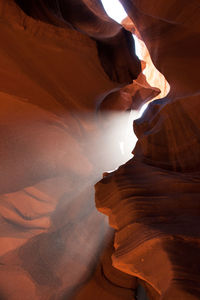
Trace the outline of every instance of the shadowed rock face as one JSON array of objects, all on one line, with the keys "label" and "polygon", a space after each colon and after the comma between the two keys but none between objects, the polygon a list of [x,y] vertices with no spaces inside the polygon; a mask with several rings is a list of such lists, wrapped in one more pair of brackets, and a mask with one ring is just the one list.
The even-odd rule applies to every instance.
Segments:
[{"label": "shadowed rock face", "polygon": [[110,78],[111,80],[122,83],[133,82],[131,81],[137,77],[141,70],[139,60],[135,54],[134,42],[130,33],[125,30],[118,24],[112,20],[107,16],[101,3],[101,1],[79,0],[72,0],[68,1],[64,0],[54,1],[43,0],[35,1],[16,0],[16,3],[29,15],[37,19],[59,26],[72,28],[87,35],[96,40],[97,44],[97,47],[101,63],[104,69]]},{"label": "shadowed rock face", "polygon": [[[132,299],[135,281],[133,277],[112,268],[111,259],[106,262],[105,273],[118,273],[109,279],[101,271],[100,257],[107,244],[112,248],[110,244],[113,234],[108,227],[105,217],[99,214],[95,208],[93,187],[103,171],[114,168],[120,156],[109,158],[116,148],[114,144],[105,145],[105,137],[112,141],[101,128],[96,113],[98,106],[109,93],[119,90],[121,86],[129,83],[140,72],[140,64],[129,46],[129,34],[113,21],[106,17],[115,30],[109,34],[107,25],[105,32],[107,46],[111,38],[111,53],[125,57],[129,53],[132,66],[124,60],[128,75],[126,79],[123,62],[117,67],[118,60],[112,64],[121,80],[111,80],[105,72],[99,59],[97,42],[85,32],[57,24],[28,16],[14,1],[0,0],[1,25],[0,30],[1,41],[0,52],[0,130],[1,134],[0,149],[1,168],[0,175],[0,298],[8,300],[31,299],[72,299],[83,296],[78,291],[89,282],[95,282],[99,289],[99,300],[103,295],[109,299],[121,299],[124,294],[128,299]],[[124,46],[120,50],[117,37],[118,32],[121,37],[120,43],[124,40]],[[96,275],[91,277],[96,269]]]},{"label": "shadowed rock face", "polygon": [[122,3],[148,48],[153,61],[158,70],[164,74],[171,87],[169,95],[150,104],[143,117],[134,122],[134,129],[138,139],[134,152],[134,158],[100,181],[96,186],[96,203],[98,210],[108,216],[110,226],[116,229],[115,240],[115,251],[112,257],[113,265],[120,270],[143,280],[149,295],[149,299],[162,299],[166,300],[177,299],[200,299],[199,281],[200,281],[198,266],[200,262],[199,251],[199,244],[200,232],[199,228],[200,160],[199,149],[200,129],[199,116],[200,102],[198,73],[200,58],[198,51],[200,44],[199,23],[199,2],[195,1],[188,2],[176,1],[151,1],[121,0]]},{"label": "shadowed rock face", "polygon": [[134,299],[139,277],[147,289],[150,299],[179,300],[199,300],[199,157],[199,79],[198,75],[199,53],[199,4],[195,1],[186,2],[172,1],[121,1],[132,19],[140,35],[145,42],[155,65],[166,77],[171,86],[170,94],[166,98],[155,101],[141,119],[135,121],[134,128],[139,139],[134,151],[135,157],[99,182],[96,186],[96,204],[99,211],[109,216],[110,224],[116,231],[114,240],[114,231],[108,228],[106,218],[97,212],[94,203],[93,186],[103,171],[115,168],[121,158],[117,137],[109,136],[107,132],[109,127],[103,117],[104,112],[118,111],[122,112],[137,108],[157,95],[159,90],[147,84],[143,75],[133,82],[141,71],[140,63],[134,52],[134,43],[129,33],[106,15],[100,1],[85,0],[73,1],[24,1],[0,0],[1,25],[0,30],[1,41],[0,52],[0,129],[1,133],[0,150],[1,165],[0,198],[0,298],[8,300],[30,299],[39,300],[47,299],[108,300]]},{"label": "shadowed rock face", "polygon": [[149,51],[153,62],[158,70],[165,76],[170,85],[172,94],[177,97],[181,96],[184,97],[198,93],[199,89],[199,79],[198,72],[200,65],[199,54],[198,50],[200,42],[199,28],[199,1],[194,0],[189,2],[187,1],[176,1],[174,0],[166,2],[162,0],[160,1],[151,1],[151,5],[147,0],[138,1],[130,0],[121,0],[122,4],[137,28]]}]

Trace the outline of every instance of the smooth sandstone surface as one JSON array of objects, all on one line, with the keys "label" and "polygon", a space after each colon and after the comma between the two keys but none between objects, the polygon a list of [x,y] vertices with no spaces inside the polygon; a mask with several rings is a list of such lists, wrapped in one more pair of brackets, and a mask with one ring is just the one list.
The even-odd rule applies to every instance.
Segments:
[{"label": "smooth sandstone surface", "polygon": [[[199,1],[151,1],[121,0],[132,22],[126,20],[123,26],[136,34],[146,45],[154,65],[165,77],[170,86],[170,92],[167,96],[168,87],[164,78],[158,87],[152,82],[148,83],[148,79],[154,76],[153,68],[149,74],[141,73],[140,61],[135,55],[131,34],[107,16],[100,1],[83,0],[69,1],[48,1],[0,0],[0,35],[1,39],[0,54],[0,129],[1,133],[0,150],[1,165],[0,196],[0,298],[8,300],[30,299],[39,300],[47,299],[106,300],[134,299],[137,295],[138,279],[146,289],[150,300],[198,300],[200,295],[199,286],[199,190],[200,184],[199,161],[199,46]],[[153,101],[142,117],[134,122],[134,129],[138,139],[132,159],[112,173],[104,173],[105,177],[96,185],[96,207],[94,201],[93,185],[100,179],[102,172],[116,168],[124,160],[119,145],[125,134],[121,131],[120,116],[158,96],[159,91],[166,98]],[[147,51],[146,60],[142,64],[142,70],[150,61]],[[109,218],[110,230],[106,217],[97,212],[96,208]],[[118,124],[115,134],[110,129]],[[113,112],[118,113],[114,121],[112,117]]]},{"label": "smooth sandstone surface", "polygon": [[150,299],[162,299],[167,300],[176,299],[187,300],[199,299],[200,295],[199,284],[199,239],[200,235],[199,226],[199,195],[200,191],[199,146],[199,86],[198,65],[200,61],[198,50],[200,45],[199,38],[199,3],[195,1],[186,2],[180,1],[149,1],[120,0],[133,22],[140,36],[146,44],[153,62],[158,70],[165,76],[170,85],[170,92],[165,98],[154,101],[150,104],[142,117],[134,122],[134,128],[138,141],[134,150],[134,158],[122,166],[116,171],[105,176],[96,186],[96,203],[98,210],[108,216],[110,226],[116,229],[115,240],[115,251],[112,257],[113,266],[124,272],[137,277],[142,280]]},{"label": "smooth sandstone surface", "polygon": [[[104,69],[99,58],[97,42],[85,34],[67,27],[56,26],[27,16],[14,2],[0,0],[0,17],[1,21],[0,32],[1,41],[0,54],[0,129],[1,133],[0,152],[1,163],[0,200],[0,298],[10,300],[29,299],[73,299],[79,290],[91,277],[100,262],[101,253],[106,244],[105,239],[111,240],[112,236],[104,216],[100,215],[95,208],[93,186],[104,170],[116,164],[116,159],[107,159],[107,153],[112,151],[112,144],[108,147],[101,142],[104,135],[97,121],[96,113],[98,104],[108,93],[121,87],[122,83],[110,79]],[[133,294],[132,287],[124,285],[122,281],[121,294],[127,290],[128,296]],[[119,299],[115,290],[115,286],[110,280],[107,285],[114,293],[113,299]],[[138,59],[137,64],[136,74],[141,70]],[[103,288],[100,280],[99,289],[106,295]],[[129,83],[130,77],[124,81],[123,85]],[[130,277],[122,273],[123,278]],[[102,278],[101,273],[96,278]],[[98,298],[101,299],[101,291]]]}]

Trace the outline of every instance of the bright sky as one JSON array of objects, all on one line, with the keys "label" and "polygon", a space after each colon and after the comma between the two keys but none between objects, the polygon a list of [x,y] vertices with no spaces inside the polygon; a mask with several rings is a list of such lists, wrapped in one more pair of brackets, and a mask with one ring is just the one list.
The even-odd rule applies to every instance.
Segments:
[{"label": "bright sky", "polygon": [[101,0],[104,7],[104,8],[109,16],[116,21],[116,22],[121,23],[122,20],[127,17],[127,15],[123,7],[119,1],[117,0]]},{"label": "bright sky", "polygon": [[[132,156],[131,152],[134,147],[137,140],[137,138],[134,133],[133,130],[133,120],[139,117],[141,117],[146,108],[147,108],[148,104],[144,104],[141,109],[139,115],[138,112],[132,111],[129,115],[128,123],[124,121],[124,126],[122,121],[120,127],[120,128],[124,130],[125,134],[125,137],[123,141],[119,141],[119,145],[121,152],[124,157],[125,161],[126,161],[132,157]],[[120,0],[101,0],[105,10],[109,16],[117,22],[121,24],[121,23],[127,16],[127,15],[123,7],[119,1]],[[141,51],[142,49],[138,39],[134,34],[133,38],[135,42],[135,51],[137,56],[141,59],[142,59]],[[119,120],[119,115],[118,117],[118,122]],[[114,130],[113,133],[114,135]],[[126,145],[126,150],[125,148]]]},{"label": "bright sky", "polygon": [[[126,142],[122,141],[119,141],[119,145],[122,153],[126,158],[127,159],[131,158],[125,155],[125,151],[126,152],[130,155],[132,146],[132,150],[137,140],[136,136],[133,133],[133,120],[142,116],[142,115],[148,106],[147,102],[146,104],[144,104],[140,110],[139,114],[134,111],[130,111],[132,112],[129,114],[129,124],[128,126],[126,125],[127,130],[125,138]],[[105,10],[109,16],[117,22],[121,24],[121,23],[127,16],[127,15],[123,7],[119,1],[120,0],[101,0]],[[149,68],[154,70],[154,75],[153,77],[152,72],[149,72],[149,77],[148,74],[148,64],[146,67],[144,71],[143,72],[147,78],[147,81],[153,86],[157,86],[162,89],[162,87],[165,87],[163,91],[167,94],[170,88],[169,84],[166,81],[156,68],[155,68],[150,59],[149,63],[151,68]],[[143,55],[145,54],[144,49],[141,44],[141,41],[133,34],[133,38],[135,42],[135,52],[138,57],[142,60],[144,59]],[[130,151],[125,150],[125,146],[129,145],[130,147]],[[151,82],[151,78],[153,80],[154,77],[155,79],[155,80]],[[159,80],[160,84],[161,85],[157,85]],[[164,94],[163,97],[165,96]]]},{"label": "bright sky", "polygon": [[[105,10],[110,17],[116,21],[116,22],[121,23],[123,19],[124,19],[127,17],[127,13],[125,11],[123,7],[119,1],[120,0],[101,0]],[[137,56],[141,59],[142,59],[140,52],[140,45],[136,36],[134,34],[133,37],[135,41],[135,51]]]}]

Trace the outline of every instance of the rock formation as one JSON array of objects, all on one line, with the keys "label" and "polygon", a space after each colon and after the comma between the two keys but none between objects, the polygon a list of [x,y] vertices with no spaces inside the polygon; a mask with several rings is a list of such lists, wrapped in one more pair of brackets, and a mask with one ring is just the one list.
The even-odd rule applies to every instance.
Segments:
[{"label": "rock formation", "polygon": [[199,199],[200,185],[199,162],[199,128],[200,124],[198,115],[199,105],[199,78],[198,73],[200,36],[198,27],[199,3],[195,1],[188,2],[184,1],[147,1],[121,0],[140,35],[147,46],[153,62],[160,72],[164,74],[171,87],[170,92],[165,98],[152,102],[142,117],[134,122],[134,127],[138,140],[134,152],[134,158],[114,172],[108,175],[96,185],[96,205],[101,212],[109,216],[109,225],[116,229],[115,240],[115,251],[112,257],[113,266],[124,272],[137,277],[141,279],[146,287],[150,299],[172,300],[199,299],[200,295],[199,280],[199,240],[200,236],[199,225]]},{"label": "rock formation", "polygon": [[[80,289],[91,277],[99,263],[102,250],[113,236],[108,228],[106,219],[95,210],[93,186],[104,170],[116,167],[116,157],[109,158],[110,154],[117,148],[115,143],[106,146],[104,141],[105,133],[101,128],[98,118],[98,106],[107,95],[136,78],[140,71],[140,62],[131,50],[134,46],[131,35],[104,14],[104,18],[108,19],[103,41],[99,40],[99,32],[96,39],[83,31],[83,27],[79,30],[73,29],[74,24],[64,26],[42,18],[37,19],[37,15],[29,16],[22,9],[22,5],[11,0],[0,0],[1,25],[0,30],[1,41],[0,54],[0,120],[1,138],[0,155],[1,159],[0,204],[0,299],[12,300],[27,299],[73,299]],[[117,288],[108,281],[107,295],[117,294],[116,289],[126,293],[127,286]],[[115,54],[109,68],[111,78],[106,74],[104,59],[109,61],[111,53]],[[119,55],[123,58],[130,55],[129,62],[116,59]],[[128,296],[133,293],[128,285]],[[90,23],[87,29],[95,30]],[[55,17],[50,10],[48,16]],[[107,57],[106,46],[110,49]],[[115,35],[121,36],[119,42]],[[123,274],[124,278],[131,276]],[[76,9],[75,14],[80,15]]]},{"label": "rock formation", "polygon": [[199,228],[199,151],[198,84],[199,44],[198,21],[199,5],[197,1],[184,2],[171,0],[167,3],[161,0],[154,2],[130,0],[121,0],[129,16],[129,29],[125,20],[123,26],[136,34],[146,44],[154,65],[165,76],[171,87],[170,93],[165,98],[152,102],[143,117],[134,122],[134,129],[139,139],[134,150],[134,157],[115,172],[109,173],[96,185],[96,205],[99,211],[109,216],[110,229],[106,217],[96,211],[93,187],[103,172],[117,167],[124,160],[119,145],[119,140],[125,140],[120,120],[121,116],[127,116],[131,110],[138,110],[143,104],[157,96],[160,91],[153,82],[149,84],[141,70],[149,63],[149,59],[141,63],[136,55],[131,33],[108,17],[99,0],[36,0],[0,0],[1,25],[0,30],[1,43],[0,52],[0,125],[1,135],[0,156],[1,160],[0,201],[0,299],[11,300],[55,300],[67,299],[84,300],[107,300],[134,299],[139,280],[146,288],[150,299],[178,300],[199,299]]}]

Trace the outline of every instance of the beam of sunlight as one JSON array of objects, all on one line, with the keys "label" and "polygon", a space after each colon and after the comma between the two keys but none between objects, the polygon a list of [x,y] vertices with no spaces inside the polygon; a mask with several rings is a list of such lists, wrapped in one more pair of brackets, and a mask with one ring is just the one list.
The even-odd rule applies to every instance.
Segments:
[{"label": "beam of sunlight", "polygon": [[[133,157],[132,151],[134,148],[137,141],[137,138],[133,130],[133,121],[142,115],[143,111],[146,109],[147,105],[146,103],[142,108],[140,112],[136,111],[132,111],[128,113],[121,113],[117,115],[113,113],[112,118],[113,126],[110,132],[106,132],[108,136],[113,137],[120,131],[122,132],[121,137],[118,141],[118,146],[120,150],[121,155],[115,158],[118,165],[124,163]],[[127,16],[126,12],[121,4],[118,0],[101,0],[105,10],[108,15],[117,22],[121,24],[121,23]],[[135,47],[136,55],[142,60],[142,47],[140,42],[138,38],[133,34],[133,38],[135,42]]]},{"label": "beam of sunlight", "polygon": [[124,142],[120,141],[119,144],[122,155],[126,154],[125,153],[124,148]]},{"label": "beam of sunlight", "polygon": [[140,118],[142,116],[144,112],[147,108],[149,103],[145,103],[141,108],[139,112],[138,118]]},{"label": "beam of sunlight", "polygon": [[[134,120],[141,117],[148,106],[148,103],[145,103],[139,111],[132,111],[128,113],[122,113],[117,116],[114,114],[112,114],[113,122],[114,126],[110,133],[110,137],[116,136],[118,131],[123,131],[123,138],[121,134],[118,140],[118,146],[120,150],[121,156],[117,158],[118,164],[125,162],[133,157],[132,152],[134,148],[137,141],[137,138],[133,130],[133,124]],[[161,91],[161,92],[158,96],[151,100],[152,101],[156,99],[165,97],[169,93],[170,87],[164,76],[157,70],[152,61],[150,55],[146,46],[143,41],[138,38],[135,34],[132,34],[133,38],[135,42],[135,52],[139,59],[145,61],[146,66],[142,73],[145,75],[148,84],[154,87],[158,87]],[[121,3],[117,0],[101,0],[105,10],[109,17],[113,19],[117,22],[121,24],[123,20],[127,17],[127,15]],[[116,118],[117,122],[114,121]],[[133,28],[135,26],[133,23]]]},{"label": "beam of sunlight", "polygon": [[121,23],[123,19],[125,19],[127,16],[127,14],[124,9],[120,2],[117,0],[101,0],[103,5],[106,12],[109,16],[111,18],[115,20],[116,22]]},{"label": "beam of sunlight", "polygon": [[[138,111],[133,111],[129,112],[111,112],[107,113],[101,112],[101,121],[103,125],[102,132],[102,136],[98,138],[100,147],[96,151],[100,151],[102,154],[105,150],[107,152],[108,158],[107,166],[111,166],[106,170],[113,170],[133,157],[132,152],[134,148],[137,141],[137,138],[133,130],[133,121],[138,118]],[[102,166],[105,162],[105,156],[101,164]]]}]

